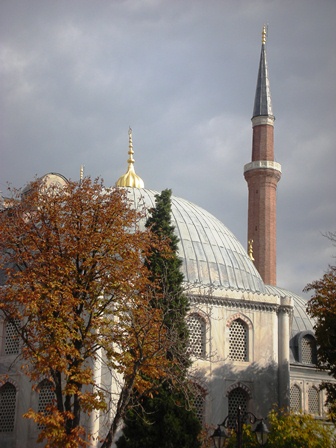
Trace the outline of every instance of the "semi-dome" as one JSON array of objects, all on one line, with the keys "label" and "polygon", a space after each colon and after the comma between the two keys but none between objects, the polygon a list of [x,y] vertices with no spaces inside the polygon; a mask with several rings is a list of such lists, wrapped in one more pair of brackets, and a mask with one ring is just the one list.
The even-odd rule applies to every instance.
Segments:
[{"label": "semi-dome", "polygon": [[[187,200],[172,196],[172,223],[175,227],[175,231],[179,239],[179,255],[183,262],[183,272],[186,282],[190,284],[198,284],[215,288],[221,288],[264,293],[265,286],[259,274],[250,258],[238,240],[224,224],[208,212]],[[148,209],[155,206],[155,196],[158,192],[142,188],[127,188],[129,199],[134,203],[134,207]]]},{"label": "semi-dome", "polygon": [[299,353],[300,340],[305,336],[310,335],[310,338],[314,333],[314,328],[315,320],[308,315],[307,310],[307,300],[304,298],[288,290],[277,287],[266,285],[266,289],[268,293],[292,298],[293,304],[293,313],[291,322],[290,341],[290,359],[291,363],[300,364],[306,364],[302,359]]},{"label": "semi-dome", "polygon": [[307,310],[307,300],[304,298],[292,292],[285,289],[273,286],[266,285],[266,289],[268,293],[280,296],[284,296],[292,298],[293,303],[293,312],[291,330],[291,338],[302,332],[314,332],[314,327],[315,321],[308,315]]}]

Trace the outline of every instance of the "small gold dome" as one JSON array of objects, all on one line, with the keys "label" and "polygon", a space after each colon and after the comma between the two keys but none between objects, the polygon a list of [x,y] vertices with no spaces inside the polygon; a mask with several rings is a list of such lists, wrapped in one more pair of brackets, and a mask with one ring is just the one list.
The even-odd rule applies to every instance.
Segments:
[{"label": "small gold dome", "polygon": [[128,161],[128,168],[126,173],[119,178],[115,185],[119,187],[144,188],[144,183],[142,179],[135,173],[134,166],[134,162],[133,155],[134,153],[133,149],[132,136],[132,130],[133,129],[129,128],[129,149],[128,153],[129,157],[127,163]]}]

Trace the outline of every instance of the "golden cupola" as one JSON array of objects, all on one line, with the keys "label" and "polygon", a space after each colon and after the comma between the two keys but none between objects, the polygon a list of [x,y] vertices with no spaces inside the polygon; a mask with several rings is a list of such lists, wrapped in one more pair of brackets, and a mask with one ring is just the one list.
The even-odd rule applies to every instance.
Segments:
[{"label": "golden cupola", "polygon": [[127,161],[128,163],[128,168],[126,173],[119,178],[115,185],[119,187],[144,188],[144,183],[142,179],[135,173],[134,166],[134,160],[133,156],[134,152],[133,149],[132,134],[132,130],[133,129],[129,128],[129,149],[128,153],[129,157]]}]

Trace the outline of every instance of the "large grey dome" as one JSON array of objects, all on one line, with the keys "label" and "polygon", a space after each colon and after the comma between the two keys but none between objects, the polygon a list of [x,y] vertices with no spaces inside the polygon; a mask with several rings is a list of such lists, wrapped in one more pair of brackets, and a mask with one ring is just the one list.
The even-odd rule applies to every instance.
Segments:
[{"label": "large grey dome", "polygon": [[[179,239],[179,255],[183,262],[183,273],[185,277],[185,281],[191,284],[199,283],[203,286],[212,286],[216,288],[221,288],[265,293],[265,286],[253,263],[238,240],[227,227],[212,215],[203,209],[188,201],[172,196],[172,223],[175,227],[175,231]],[[147,209],[154,207],[156,191],[138,188],[127,188],[129,198],[137,209],[143,206]]]}]

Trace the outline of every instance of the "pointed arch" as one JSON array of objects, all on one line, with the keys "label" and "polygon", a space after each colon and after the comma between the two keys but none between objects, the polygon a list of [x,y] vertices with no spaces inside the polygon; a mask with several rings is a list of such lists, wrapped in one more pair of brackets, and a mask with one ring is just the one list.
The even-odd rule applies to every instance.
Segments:
[{"label": "pointed arch", "polygon": [[0,433],[9,432],[13,432],[15,424],[16,404],[16,398],[17,390],[15,386],[11,382],[7,381],[0,387]]},{"label": "pointed arch", "polygon": [[226,322],[226,326],[229,327],[231,326],[232,322],[239,319],[245,323],[249,330],[252,330],[253,326],[252,322],[248,317],[243,314],[239,312],[238,312],[228,318]]},{"label": "pointed arch", "polygon": [[228,407],[229,425],[232,429],[235,425],[238,408],[240,408],[242,413],[246,413],[248,410],[248,403],[252,397],[250,389],[246,385],[242,383],[238,382],[230,386],[227,391],[228,403]]},{"label": "pointed arch", "polygon": [[300,386],[295,383],[291,386],[290,391],[290,408],[291,412],[298,412],[296,413],[302,412],[302,390]]},{"label": "pointed arch", "polygon": [[[53,404],[55,400],[55,396],[54,387],[53,383],[47,379],[43,379],[39,384],[37,388],[38,393],[38,397],[37,412],[46,415],[50,414],[49,406]],[[38,424],[38,429],[44,429],[44,425]]]},{"label": "pointed arch", "polygon": [[17,329],[20,324],[20,319],[15,319],[12,321],[5,319],[3,323],[3,342],[1,351],[3,355],[15,355],[19,354],[20,346],[20,341]]},{"label": "pointed arch", "polygon": [[305,364],[316,365],[317,363],[317,347],[315,335],[312,331],[308,330],[309,331],[302,331],[295,336],[294,341],[295,353],[295,357],[299,363]]},{"label": "pointed arch", "polygon": [[252,360],[252,348],[253,328],[251,320],[241,313],[236,313],[227,319],[226,324],[228,330],[227,333],[227,338],[228,348],[226,351],[228,358],[232,361],[244,362],[248,362]]},{"label": "pointed arch", "polygon": [[319,415],[321,414],[320,405],[320,394],[318,389],[316,386],[312,386],[308,388],[308,412],[313,415]]},{"label": "pointed arch", "polygon": [[231,392],[239,388],[243,390],[246,395],[247,395],[248,399],[252,399],[252,394],[250,388],[245,384],[241,382],[238,382],[233,384],[227,389],[226,396],[228,397]]},{"label": "pointed arch", "polygon": [[206,408],[205,410],[207,392],[203,387],[196,383],[193,384],[193,385],[195,389],[194,394],[194,403],[195,412],[196,416],[201,424],[202,425],[204,424],[205,420],[205,416]]},{"label": "pointed arch", "polygon": [[202,315],[198,311],[194,311],[189,313],[186,319],[188,329],[189,333],[189,351],[193,356],[204,358],[206,355],[206,321]]},{"label": "pointed arch", "polygon": [[304,364],[317,364],[317,350],[316,341],[314,336],[310,334],[307,334],[302,337],[301,342],[301,362]]}]

